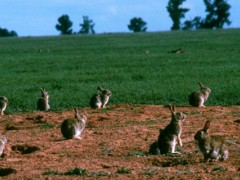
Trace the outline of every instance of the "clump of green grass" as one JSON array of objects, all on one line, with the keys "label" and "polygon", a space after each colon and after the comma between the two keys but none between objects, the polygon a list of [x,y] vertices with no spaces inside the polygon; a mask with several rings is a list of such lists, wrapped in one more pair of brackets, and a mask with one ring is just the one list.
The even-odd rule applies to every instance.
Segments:
[{"label": "clump of green grass", "polygon": [[150,171],[146,171],[141,174],[145,176],[152,177],[154,174],[154,172]]},{"label": "clump of green grass", "polygon": [[227,169],[219,165],[217,165],[213,167],[212,170],[213,171],[219,171],[223,172],[227,170]]},{"label": "clump of green grass", "polygon": [[126,155],[128,156],[126,157],[131,157],[136,156],[137,157],[146,156],[146,153],[141,151],[135,151]]},{"label": "clump of green grass", "polygon": [[47,122],[39,126],[40,130],[42,130],[51,129],[55,127],[55,125]]},{"label": "clump of green grass", "polygon": [[128,125],[152,125],[157,124],[157,121],[153,120],[139,121],[134,121],[131,120],[124,122]]},{"label": "clump of green grass", "polygon": [[66,175],[73,175],[82,176],[86,176],[87,175],[87,171],[85,169],[77,168],[73,168],[75,169],[70,169],[63,174]]},{"label": "clump of green grass", "polygon": [[53,171],[49,170],[51,171],[47,171],[42,174],[44,175],[51,176],[56,175],[60,175],[62,174],[56,171]]},{"label": "clump of green grass", "polygon": [[117,170],[118,175],[119,174],[131,174],[131,170],[123,167],[119,168]]},{"label": "clump of green grass", "polygon": [[67,170],[69,171],[63,172],[53,171],[51,170],[44,172],[43,175],[50,176],[60,175],[61,176],[67,175],[68,176],[95,176],[93,177],[107,176],[110,174],[102,171],[95,171],[87,172],[87,170],[85,169],[78,168],[74,168],[72,169]]},{"label": "clump of green grass", "polygon": [[96,177],[104,176],[108,176],[110,174],[103,171],[92,171],[90,174],[90,176],[95,176],[93,177],[97,176]]}]

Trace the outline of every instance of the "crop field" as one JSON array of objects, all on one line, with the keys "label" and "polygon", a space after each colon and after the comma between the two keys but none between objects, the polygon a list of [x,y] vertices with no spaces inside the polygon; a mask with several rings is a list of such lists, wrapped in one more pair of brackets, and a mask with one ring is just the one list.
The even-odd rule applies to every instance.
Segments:
[{"label": "crop field", "polygon": [[[240,29],[209,30],[182,32],[167,32],[124,34],[109,34],[49,37],[0,38],[0,62],[1,80],[0,96],[7,96],[9,103],[4,115],[0,115],[0,133],[6,136],[7,142],[3,153],[0,159],[0,179],[139,179],[239,179],[240,175],[240,82]],[[158,139],[159,129],[165,128],[171,120],[171,113],[166,104],[176,104],[176,111],[186,114],[186,119],[182,124],[182,132],[181,137],[183,146],[176,145],[176,150],[180,154],[153,155],[149,154],[149,146]],[[196,132],[203,127],[207,120],[211,121],[210,130],[210,135],[225,137],[225,144],[229,151],[229,157],[226,161],[204,162],[203,157],[194,139]],[[61,124],[65,119],[74,117],[73,108],[75,107],[88,118],[81,139],[64,139],[61,133]],[[188,97],[191,92],[199,89],[197,82],[201,82],[212,90],[205,108],[191,107],[188,103]],[[98,85],[110,90],[112,94],[106,109],[90,109],[89,104],[91,96],[97,92]],[[41,86],[46,88],[50,96],[50,103],[51,108],[49,112],[36,111]],[[184,53],[174,53],[170,52],[183,47]]]},{"label": "crop field", "polygon": [[[40,94],[40,87],[44,87],[48,90],[50,97],[51,111],[57,111],[74,107],[88,107],[90,97],[97,91],[96,87],[100,85],[112,91],[111,104],[165,104],[172,103],[182,106],[188,105],[188,97],[189,93],[199,89],[197,82],[201,82],[212,89],[212,93],[207,105],[219,105],[224,106],[240,104],[240,75],[240,29],[230,29],[228,30],[177,32],[143,33],[129,34],[105,34],[85,36],[34,37],[14,38],[0,38],[0,68],[1,74],[0,78],[1,82],[0,95],[8,97],[9,105],[6,113],[17,112],[27,112],[36,110],[36,102]],[[169,52],[179,48],[184,48],[185,52],[181,54],[169,53]]]}]

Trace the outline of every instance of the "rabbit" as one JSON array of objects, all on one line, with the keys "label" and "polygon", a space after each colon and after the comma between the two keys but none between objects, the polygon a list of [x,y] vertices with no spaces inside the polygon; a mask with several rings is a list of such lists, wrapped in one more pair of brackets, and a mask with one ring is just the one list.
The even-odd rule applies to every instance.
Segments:
[{"label": "rabbit", "polygon": [[158,147],[160,151],[161,154],[165,154],[170,153],[180,154],[180,152],[176,152],[175,150],[177,142],[182,148],[181,132],[182,134],[182,122],[186,119],[186,115],[181,112],[176,112],[175,109],[174,105],[169,105],[169,108],[171,112],[171,120],[170,122],[164,129],[160,130],[160,133],[157,141]]},{"label": "rabbit", "polygon": [[8,103],[8,99],[6,97],[2,96],[0,98],[0,105],[1,115],[4,115],[4,111],[6,110]]},{"label": "rabbit", "polygon": [[7,143],[7,139],[4,135],[0,135],[0,155],[1,157],[5,148],[5,144]]},{"label": "rabbit", "polygon": [[206,87],[200,82],[198,83],[200,87],[200,91],[192,92],[189,97],[189,104],[193,106],[194,107],[205,107],[204,104],[207,100],[211,92],[211,89],[207,87]]},{"label": "rabbit", "polygon": [[109,90],[105,89],[103,89],[103,88],[99,86],[98,85],[97,89],[102,92],[99,95],[98,93],[93,95],[90,100],[90,104],[91,108],[95,109],[98,108],[98,109],[101,108],[106,108],[106,104],[107,104],[111,95],[111,92]]},{"label": "rabbit", "polygon": [[77,108],[74,108],[75,118],[69,118],[64,120],[61,125],[61,132],[63,136],[67,139],[71,139],[75,138],[77,139],[81,139],[81,137],[80,137],[86,125],[87,119],[88,118],[84,115],[78,113]]},{"label": "rabbit", "polygon": [[49,95],[45,88],[40,88],[42,95],[43,96],[39,98],[37,104],[37,110],[44,111],[48,111],[50,110],[49,99]]},{"label": "rabbit", "polygon": [[214,160],[218,161],[219,160],[223,161],[227,159],[229,155],[229,151],[228,148],[225,143],[225,139],[222,137],[213,136],[209,136],[209,135],[208,131],[210,126],[210,122],[208,119],[205,124],[203,129],[201,129],[195,134],[194,138],[198,143],[199,148],[202,153],[204,157],[204,161],[207,162],[210,160]]}]

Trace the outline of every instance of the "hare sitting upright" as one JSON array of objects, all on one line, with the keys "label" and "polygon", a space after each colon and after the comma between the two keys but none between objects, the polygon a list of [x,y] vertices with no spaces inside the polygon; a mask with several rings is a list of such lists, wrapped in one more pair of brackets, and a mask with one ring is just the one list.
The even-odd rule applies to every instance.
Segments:
[{"label": "hare sitting upright", "polygon": [[97,88],[100,92],[101,90],[101,93],[97,93],[92,96],[90,100],[90,104],[91,108],[95,109],[98,108],[98,109],[101,108],[106,108],[106,104],[107,104],[111,95],[111,92],[109,90],[105,89],[101,88],[103,87],[98,86]]},{"label": "hare sitting upright", "polygon": [[200,91],[192,92],[189,97],[189,104],[195,107],[205,107],[204,104],[207,100],[211,92],[211,89],[207,87],[206,87],[201,83],[200,82],[198,83],[200,87]]},{"label": "hare sitting upright", "polygon": [[4,115],[4,111],[6,110],[8,103],[8,99],[6,97],[2,96],[0,98],[0,107],[1,115]]},{"label": "hare sitting upright", "polygon": [[209,130],[210,125],[210,121],[207,121],[204,126],[204,128],[199,130],[195,135],[194,138],[198,143],[199,148],[202,153],[204,157],[204,161],[207,162],[210,160],[219,160],[223,161],[227,159],[229,155],[229,151],[225,143],[225,139],[222,137],[213,136],[209,136],[208,130]]},{"label": "hare sitting upright", "polygon": [[81,137],[80,137],[82,133],[85,128],[87,120],[87,117],[84,115],[78,113],[77,108],[74,108],[75,118],[69,118],[64,120],[61,125],[61,132],[63,136],[67,139],[73,139],[71,138],[81,139]]},{"label": "hare sitting upright", "polygon": [[169,108],[171,112],[171,120],[169,124],[163,129],[160,130],[159,132],[160,132],[157,143],[159,149],[161,154],[174,153],[178,153],[180,152],[175,152],[175,150],[177,142],[182,148],[181,132],[182,134],[182,122],[186,119],[186,115],[181,112],[176,112],[175,109],[174,105],[169,105]]},{"label": "hare sitting upright", "polygon": [[0,157],[1,157],[5,148],[5,144],[7,143],[7,139],[4,135],[0,135]]},{"label": "hare sitting upright", "polygon": [[37,106],[37,110],[44,111],[48,111],[50,110],[49,99],[49,95],[45,88],[41,88],[40,91],[41,89],[42,96],[38,99]]}]

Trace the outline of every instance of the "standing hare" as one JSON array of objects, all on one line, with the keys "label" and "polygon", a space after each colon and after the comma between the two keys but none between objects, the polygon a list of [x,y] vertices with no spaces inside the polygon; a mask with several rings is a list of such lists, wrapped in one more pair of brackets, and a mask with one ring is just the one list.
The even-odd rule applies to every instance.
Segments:
[{"label": "standing hare", "polygon": [[42,96],[38,99],[37,106],[37,110],[44,111],[48,111],[50,110],[49,99],[49,95],[45,88],[41,88],[40,91],[41,89]]},{"label": "standing hare", "polygon": [[210,88],[206,87],[201,83],[199,81],[200,90],[195,92],[192,92],[189,97],[189,104],[195,107],[205,107],[204,104],[207,100],[211,92]]},{"label": "standing hare", "polygon": [[85,128],[87,120],[87,117],[84,115],[78,113],[77,108],[74,108],[75,118],[69,118],[64,120],[61,125],[61,132],[63,136],[67,139],[73,139],[71,138],[81,139],[81,137],[80,137],[82,133]]},{"label": "standing hare", "polygon": [[199,130],[195,135],[194,138],[198,143],[199,148],[202,153],[204,157],[204,161],[207,162],[210,160],[219,160],[223,161],[227,159],[229,154],[229,151],[225,143],[225,139],[222,137],[213,136],[209,136],[208,130],[209,130],[210,125],[210,121],[207,121],[204,126],[204,128]]},{"label": "standing hare", "polygon": [[182,148],[181,132],[182,134],[182,122],[186,119],[186,115],[181,112],[176,112],[175,109],[174,105],[169,105],[169,108],[171,112],[171,120],[169,124],[163,129],[160,129],[160,133],[158,139],[157,144],[161,154],[174,153],[178,153],[178,154],[180,153],[175,151],[175,150],[177,142]]},{"label": "standing hare", "polygon": [[1,157],[5,148],[5,144],[7,143],[7,139],[4,135],[0,135],[0,155]]},{"label": "standing hare", "polygon": [[8,103],[8,99],[6,97],[2,96],[0,98],[0,105],[1,115],[4,115],[4,111],[6,110]]},{"label": "standing hare", "polygon": [[109,90],[105,89],[101,88],[103,87],[98,86],[97,88],[100,92],[101,90],[101,93],[97,93],[92,96],[90,100],[90,104],[91,108],[95,109],[98,108],[106,108],[106,104],[107,104],[111,95],[111,92]]}]

